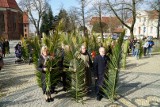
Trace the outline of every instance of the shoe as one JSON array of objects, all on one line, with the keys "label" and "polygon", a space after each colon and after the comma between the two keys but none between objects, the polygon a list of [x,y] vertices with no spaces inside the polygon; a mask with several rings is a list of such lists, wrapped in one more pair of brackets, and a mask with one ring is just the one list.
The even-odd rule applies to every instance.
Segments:
[{"label": "shoe", "polygon": [[97,101],[101,101],[101,100],[100,96],[97,96]]},{"label": "shoe", "polygon": [[101,101],[103,97],[104,96],[98,95],[97,97],[97,101]]},{"label": "shoe", "polygon": [[62,88],[64,89],[62,90],[66,92],[68,90],[66,88]]},{"label": "shoe", "polygon": [[46,102],[50,102],[50,99],[48,98],[47,97]]},{"label": "shoe", "polygon": [[50,102],[54,101],[54,99],[53,98],[49,98]]}]

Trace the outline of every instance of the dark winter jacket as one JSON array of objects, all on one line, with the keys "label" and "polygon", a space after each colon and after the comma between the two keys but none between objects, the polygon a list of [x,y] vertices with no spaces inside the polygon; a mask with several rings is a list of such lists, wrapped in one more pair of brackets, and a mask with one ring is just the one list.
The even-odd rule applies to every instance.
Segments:
[{"label": "dark winter jacket", "polygon": [[95,57],[94,62],[94,67],[95,75],[96,77],[101,76],[103,76],[106,70],[107,66],[107,56],[101,57],[103,56],[99,55]]}]

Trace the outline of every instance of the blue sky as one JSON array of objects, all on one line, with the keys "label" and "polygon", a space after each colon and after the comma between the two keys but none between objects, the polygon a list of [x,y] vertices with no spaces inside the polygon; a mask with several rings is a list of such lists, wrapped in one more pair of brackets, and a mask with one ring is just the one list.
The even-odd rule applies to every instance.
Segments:
[{"label": "blue sky", "polygon": [[[49,5],[50,3],[53,13],[53,15],[57,15],[59,12],[59,11],[62,7],[67,10],[71,9],[70,8],[70,7],[74,6],[77,7],[81,5],[79,5],[77,0],[49,0]],[[35,31],[34,27],[30,25],[30,27],[31,29],[29,30],[34,31]],[[18,4],[21,0],[16,0]]]},{"label": "blue sky", "polygon": [[50,0],[50,2],[49,2],[52,8],[53,12],[54,15],[58,14],[59,10],[63,7],[64,9],[68,10],[71,8],[69,7],[76,6],[77,7],[78,5],[78,1],[76,0]]},{"label": "blue sky", "polygon": [[[76,6],[76,7],[81,5],[78,5],[78,0],[49,0],[49,4],[51,5],[53,12],[54,15],[58,14],[60,9],[63,7],[64,9],[68,10],[71,8],[69,7]],[[16,0],[17,2],[18,4],[20,0]]]}]

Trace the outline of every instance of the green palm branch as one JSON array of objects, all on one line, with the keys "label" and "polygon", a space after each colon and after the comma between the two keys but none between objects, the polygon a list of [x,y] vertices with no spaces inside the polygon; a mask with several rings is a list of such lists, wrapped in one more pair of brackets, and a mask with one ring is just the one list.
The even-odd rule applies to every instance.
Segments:
[{"label": "green palm branch", "polygon": [[48,36],[44,36],[43,40],[43,44],[47,46],[49,50],[49,53],[52,53],[50,54],[54,53],[54,59],[52,60],[50,59],[47,63],[46,79],[46,91],[49,92],[50,92],[51,87],[52,85],[56,85],[56,83],[60,80],[59,73],[60,75],[58,63],[60,59],[61,56],[59,55],[62,54],[58,52],[60,52],[58,49],[59,46],[60,48],[60,41],[61,43],[60,38],[61,34],[60,30],[62,22],[61,20],[59,24],[59,25],[56,29],[55,33],[49,37]]},{"label": "green palm branch", "polygon": [[144,41],[140,40],[140,48],[139,52],[140,50],[139,55],[140,60],[141,59],[143,55],[143,42]]},{"label": "green palm branch", "polygon": [[65,66],[68,66],[65,70],[67,74],[67,81],[70,87],[69,86],[70,92],[70,94],[73,99],[77,102],[83,102],[83,98],[86,94],[86,86],[84,78],[85,80],[85,68],[84,61],[80,59],[78,59],[78,57],[76,53],[80,51],[81,50],[79,50],[82,44],[86,42],[85,39],[80,36],[74,35],[75,34],[71,34],[69,35],[65,35],[63,38],[63,42],[67,47],[68,45],[68,49],[65,50],[65,54],[64,63]]},{"label": "green palm branch", "polygon": [[118,78],[118,76],[120,69],[121,56],[122,52],[122,48],[123,38],[125,34],[125,33],[126,32],[122,33],[118,41],[112,51],[112,55],[110,55],[110,59],[111,59],[109,63],[108,64],[108,69],[105,74],[104,84],[102,88],[101,86],[103,93],[104,91],[105,96],[107,96],[112,102],[116,99],[117,95]]},{"label": "green palm branch", "polygon": [[122,68],[125,69],[126,67],[126,60],[128,52],[129,45],[129,41],[127,39],[125,42],[124,40],[123,47],[122,62]]},{"label": "green palm branch", "polygon": [[87,91],[86,84],[84,78],[85,80],[85,72],[84,65],[85,67],[84,61],[80,60],[82,59],[76,59],[76,58],[72,60],[71,63],[70,68],[70,72],[72,72],[72,76],[71,89],[71,94],[72,98],[74,98],[76,102],[83,102],[83,97],[86,95]]}]

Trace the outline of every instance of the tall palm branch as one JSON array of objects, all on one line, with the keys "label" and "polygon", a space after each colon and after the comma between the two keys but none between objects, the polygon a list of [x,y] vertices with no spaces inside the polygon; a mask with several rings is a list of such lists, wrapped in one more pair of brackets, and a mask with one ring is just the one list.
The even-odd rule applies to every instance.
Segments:
[{"label": "tall palm branch", "polygon": [[122,53],[123,51],[122,56],[122,68],[125,69],[126,67],[126,60],[128,53],[129,44],[129,40],[125,40],[127,41],[124,41],[123,45],[123,49]]},{"label": "tall palm branch", "polygon": [[69,86],[71,94],[70,94],[73,99],[77,102],[83,102],[83,98],[86,94],[86,90],[85,79],[84,81],[85,77],[85,67],[84,62],[83,60],[78,58],[78,54],[75,54],[80,51],[80,48],[83,43],[84,43],[84,39],[80,36],[74,35],[75,34],[71,34],[69,35],[65,35],[63,38],[64,43],[67,47],[68,49],[65,50],[65,55],[64,62],[65,66],[69,66],[64,70],[66,71],[68,75],[68,79],[67,79],[70,84]]},{"label": "tall palm branch", "polygon": [[116,99],[117,95],[118,80],[118,76],[120,69],[120,65],[122,52],[122,48],[123,38],[125,34],[125,32],[123,32],[118,40],[118,41],[115,46],[112,50],[112,55],[108,56],[110,57],[110,60],[108,64],[108,68],[105,74],[104,85],[101,87],[103,92],[104,92],[105,96],[106,96],[112,101],[114,101]]}]

